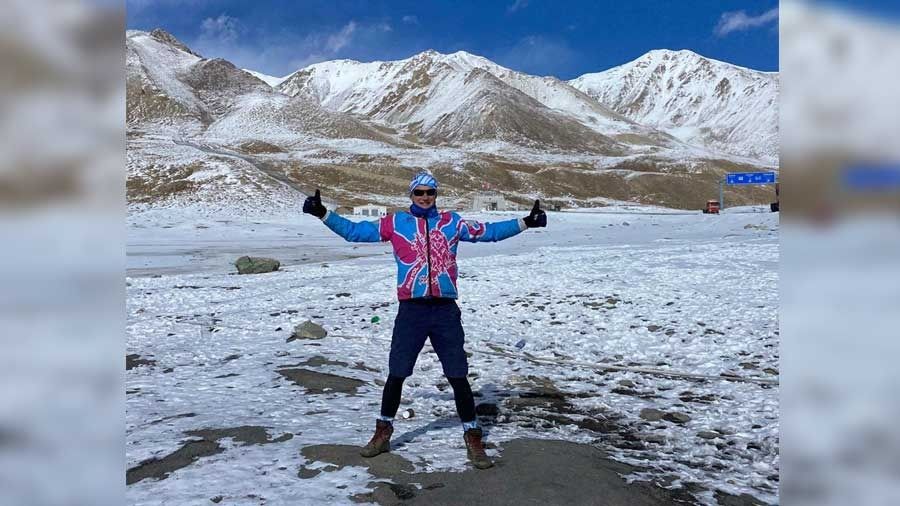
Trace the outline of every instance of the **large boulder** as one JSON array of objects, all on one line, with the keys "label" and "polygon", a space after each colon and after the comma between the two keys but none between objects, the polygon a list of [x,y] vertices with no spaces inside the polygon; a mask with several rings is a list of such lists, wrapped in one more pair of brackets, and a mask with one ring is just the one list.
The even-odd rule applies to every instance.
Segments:
[{"label": "large boulder", "polygon": [[280,262],[274,259],[261,257],[255,257],[243,256],[236,260],[234,265],[237,267],[239,274],[251,274],[266,273],[276,271],[280,268]]}]

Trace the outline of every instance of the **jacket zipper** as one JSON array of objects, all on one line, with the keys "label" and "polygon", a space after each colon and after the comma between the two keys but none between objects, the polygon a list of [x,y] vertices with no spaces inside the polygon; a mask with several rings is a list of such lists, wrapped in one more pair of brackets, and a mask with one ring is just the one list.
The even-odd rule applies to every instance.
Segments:
[{"label": "jacket zipper", "polygon": [[428,220],[426,215],[424,218],[426,227],[426,234],[427,256],[427,260],[426,267],[427,265],[428,287],[427,296],[432,297],[431,278],[430,253],[430,232]]}]

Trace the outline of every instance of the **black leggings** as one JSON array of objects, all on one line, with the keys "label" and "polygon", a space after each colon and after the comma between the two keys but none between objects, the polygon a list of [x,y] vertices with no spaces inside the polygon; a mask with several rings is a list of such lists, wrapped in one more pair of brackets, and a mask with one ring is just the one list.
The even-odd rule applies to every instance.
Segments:
[{"label": "black leggings", "polygon": [[[454,398],[458,415],[463,423],[470,422],[475,420],[475,408],[473,395],[468,381],[466,377],[460,377],[456,378],[447,378],[454,391]],[[395,418],[400,403],[402,386],[405,378],[389,375],[385,384],[383,391],[381,410],[381,415],[387,417]]]}]

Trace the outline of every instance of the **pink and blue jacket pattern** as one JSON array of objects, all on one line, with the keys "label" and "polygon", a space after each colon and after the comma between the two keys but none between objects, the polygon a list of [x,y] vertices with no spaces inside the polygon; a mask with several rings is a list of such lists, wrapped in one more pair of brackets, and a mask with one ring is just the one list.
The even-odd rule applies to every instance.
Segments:
[{"label": "pink and blue jacket pattern", "polygon": [[458,298],[457,281],[458,273],[456,258],[459,241],[478,242],[496,242],[516,235],[526,228],[520,219],[491,223],[483,223],[464,219],[455,212],[438,212],[427,218],[418,218],[408,212],[400,212],[389,214],[377,221],[354,222],[329,211],[323,220],[326,226],[349,242],[368,242],[391,241],[398,268],[397,291],[399,300],[428,297]]}]

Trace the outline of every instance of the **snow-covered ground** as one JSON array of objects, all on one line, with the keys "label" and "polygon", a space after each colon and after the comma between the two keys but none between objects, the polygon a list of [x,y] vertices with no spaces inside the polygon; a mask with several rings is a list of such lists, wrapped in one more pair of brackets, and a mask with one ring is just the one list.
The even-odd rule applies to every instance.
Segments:
[{"label": "snow-covered ground", "polygon": [[[598,445],[621,460],[650,469],[649,475],[670,477],[735,494],[748,493],[770,504],[778,501],[778,385],[725,381],[720,374],[776,379],[778,366],[778,215],[755,208],[733,208],[719,216],[611,206],[597,212],[549,213],[549,228],[528,231],[501,243],[460,245],[460,300],[477,402],[498,403],[501,414],[486,430],[501,455],[504,441],[521,437],[561,439]],[[263,426],[272,438],[292,432],[292,440],[264,445],[224,444],[225,452],[205,457],[161,480],[145,479],[127,487],[128,501],[135,504],[202,503],[213,497],[246,498],[250,493],[271,503],[349,503],[349,497],[363,491],[370,478],[361,468],[347,468],[298,482],[297,470],[307,463],[299,450],[318,443],[363,445],[370,437],[386,374],[391,325],[397,306],[394,285],[396,269],[387,244],[348,244],[310,216],[285,211],[265,218],[205,217],[179,210],[133,211],[128,220],[127,351],[157,363],[127,371],[126,453],[128,469],[179,450],[192,429]],[[440,364],[427,345],[405,387],[401,409],[412,408],[417,416],[396,422],[400,433],[421,429],[413,440],[395,451],[423,470],[465,470],[465,452],[450,390],[437,388],[443,381]],[[580,413],[600,413],[650,442],[637,449],[574,425],[534,423],[528,412],[513,412],[503,403],[526,383],[549,380]],[[328,359],[314,370],[364,381],[356,395],[327,392],[313,396],[275,372],[317,356]],[[231,263],[241,254],[270,255],[282,260],[282,270],[271,274],[237,276]],[[705,382],[625,372],[603,372],[571,362],[639,367],[709,375]],[[330,331],[324,340],[285,342],[293,327],[310,318]],[[687,423],[647,422],[638,416],[644,407],[689,415]],[[485,221],[503,220],[523,213],[463,215]],[[551,358],[555,363],[536,363],[532,357]],[[697,435],[717,431],[709,440]],[[711,492],[700,498],[712,503]]]}]

